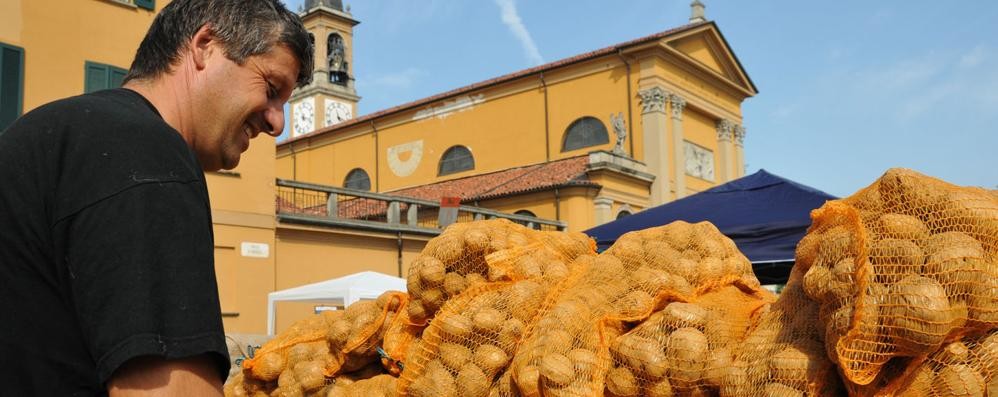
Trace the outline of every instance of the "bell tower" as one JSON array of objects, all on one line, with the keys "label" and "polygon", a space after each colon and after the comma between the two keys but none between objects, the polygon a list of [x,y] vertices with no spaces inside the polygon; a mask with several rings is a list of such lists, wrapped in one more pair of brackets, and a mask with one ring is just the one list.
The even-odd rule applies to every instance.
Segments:
[{"label": "bell tower", "polygon": [[349,7],[344,8],[342,0],[306,0],[299,11],[304,25],[310,34],[310,38],[313,42],[315,67],[312,82],[308,85],[295,90],[290,99],[290,111],[291,137],[295,137],[353,118],[357,110],[357,103],[360,99],[355,90],[352,56],[353,28],[360,22],[352,18]]}]

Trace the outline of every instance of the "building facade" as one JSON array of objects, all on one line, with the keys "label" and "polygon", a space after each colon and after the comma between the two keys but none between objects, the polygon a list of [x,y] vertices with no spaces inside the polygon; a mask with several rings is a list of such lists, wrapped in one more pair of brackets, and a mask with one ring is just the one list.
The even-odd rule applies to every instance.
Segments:
[{"label": "building facade", "polygon": [[[512,213],[523,212],[568,223],[568,230],[581,231],[624,215],[695,193],[744,175],[744,131],[741,103],[757,91],[715,24],[695,15],[689,24],[639,39],[499,77],[364,116],[329,124],[304,135],[298,134],[277,146],[277,177],[438,200],[452,185],[486,187],[483,192],[465,189],[452,193],[465,203]],[[516,180],[523,189],[494,194],[511,181],[494,176],[512,170],[566,162],[583,157],[589,158],[576,172],[559,181],[548,181],[530,174]],[[300,119],[292,107],[292,122]]]}]

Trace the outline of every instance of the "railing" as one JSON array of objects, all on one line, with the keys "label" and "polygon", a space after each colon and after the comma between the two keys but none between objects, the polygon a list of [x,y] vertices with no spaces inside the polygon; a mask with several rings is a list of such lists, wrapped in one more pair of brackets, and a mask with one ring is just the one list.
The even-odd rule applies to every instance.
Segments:
[{"label": "railing", "polygon": [[[398,231],[432,235],[439,234],[442,229],[439,223],[440,203],[432,201],[370,192],[366,191],[277,179],[277,216],[280,221],[325,226],[340,226],[394,232]],[[476,207],[462,205],[458,207],[456,223],[484,219],[504,218],[538,230],[564,230],[566,226],[564,222],[507,213]]]}]

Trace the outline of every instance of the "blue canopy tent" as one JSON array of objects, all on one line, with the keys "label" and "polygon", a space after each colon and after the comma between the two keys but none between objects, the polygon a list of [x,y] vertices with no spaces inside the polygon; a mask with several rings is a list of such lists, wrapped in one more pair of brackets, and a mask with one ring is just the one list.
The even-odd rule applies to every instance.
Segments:
[{"label": "blue canopy tent", "polygon": [[761,170],[755,173],[690,196],[649,209],[585,231],[590,236],[596,239],[600,251],[610,247],[623,233],[667,224],[679,220],[690,222],[710,221],[725,235],[732,239],[744,255],[752,262],[755,273],[763,284],[781,284],[786,282],[793,264],[795,247],[811,224],[810,211],[821,206],[828,200],[838,199],[821,191]]}]

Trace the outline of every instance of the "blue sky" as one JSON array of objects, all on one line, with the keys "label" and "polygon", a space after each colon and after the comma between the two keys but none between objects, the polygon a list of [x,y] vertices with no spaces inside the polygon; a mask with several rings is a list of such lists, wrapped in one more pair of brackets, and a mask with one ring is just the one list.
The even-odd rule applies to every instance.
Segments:
[{"label": "blue sky", "polygon": [[[908,167],[957,184],[998,188],[998,23],[998,1],[833,1],[705,0],[707,18],[715,21],[761,93],[743,103],[747,172],[764,169],[841,197],[868,185],[890,167]],[[510,0],[379,0],[345,1],[360,24],[355,28],[353,69],[360,101],[358,114],[366,114],[476,82],[672,28],[688,22],[690,0],[634,0],[629,2]],[[294,10],[303,0],[284,0]]]}]

